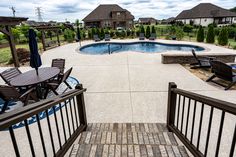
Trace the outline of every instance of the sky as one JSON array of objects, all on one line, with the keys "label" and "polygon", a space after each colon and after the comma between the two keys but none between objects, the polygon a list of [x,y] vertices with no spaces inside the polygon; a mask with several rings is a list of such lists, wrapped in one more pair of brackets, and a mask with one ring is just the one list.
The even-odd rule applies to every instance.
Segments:
[{"label": "sky", "polygon": [[183,10],[190,9],[200,3],[212,3],[221,7],[228,9],[232,8],[236,6],[236,0],[0,0],[0,16],[12,16],[12,12],[9,7],[15,7],[16,12],[16,16],[21,17],[27,17],[31,20],[38,20],[36,13],[36,7],[41,7],[43,21],[50,21],[50,20],[62,22],[67,20],[73,22],[77,19],[81,20],[93,10],[100,4],[118,4],[123,8],[128,10],[134,15],[136,20],[140,17],[153,17],[157,19],[163,19],[176,16]]}]

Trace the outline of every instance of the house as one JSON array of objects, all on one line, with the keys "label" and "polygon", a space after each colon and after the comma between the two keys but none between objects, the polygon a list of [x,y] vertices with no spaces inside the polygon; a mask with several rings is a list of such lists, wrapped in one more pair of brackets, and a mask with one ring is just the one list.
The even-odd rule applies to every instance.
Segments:
[{"label": "house", "polygon": [[161,24],[170,24],[174,23],[175,19],[175,17],[169,17],[171,18],[161,20]]},{"label": "house", "polygon": [[215,5],[210,3],[200,3],[200,4],[189,10],[185,10],[180,13],[176,18],[176,21],[181,21],[185,24],[191,24],[198,25],[207,26],[210,24],[214,23],[218,25],[228,25],[234,23],[236,23],[236,13],[232,12],[228,10]]},{"label": "house", "polygon": [[147,18],[140,18],[138,19],[138,23],[144,25],[156,25],[157,24],[157,20],[155,18],[149,17],[145,17]]},{"label": "house", "polygon": [[120,7],[119,5],[115,4],[104,4],[100,5],[95,9],[88,15],[83,19],[85,27],[88,28],[94,27],[105,28],[111,28],[116,29],[117,27],[121,27],[126,29],[128,28],[132,28],[134,23],[133,20],[134,20],[134,16],[127,10]]}]

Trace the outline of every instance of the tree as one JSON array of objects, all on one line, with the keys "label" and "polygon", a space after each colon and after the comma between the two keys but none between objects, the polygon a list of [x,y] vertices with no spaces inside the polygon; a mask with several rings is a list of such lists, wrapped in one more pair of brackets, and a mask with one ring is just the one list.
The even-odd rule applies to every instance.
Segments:
[{"label": "tree", "polygon": [[140,26],[140,31],[138,32],[143,33],[145,34],[145,30],[143,25]]},{"label": "tree", "polygon": [[236,7],[235,7],[231,9],[230,10],[230,11],[235,12],[236,12]]},{"label": "tree", "polygon": [[191,31],[192,33],[193,28],[194,27],[188,24],[186,24],[185,26],[184,24],[183,31],[189,34]]},{"label": "tree", "polygon": [[218,41],[219,45],[220,45],[224,46],[228,44],[228,32],[226,28],[225,27],[221,29],[223,30],[220,31],[220,33],[218,37]]},{"label": "tree", "polygon": [[177,40],[182,40],[184,36],[184,34],[183,30],[179,27],[177,28],[176,29],[176,36]]},{"label": "tree", "polygon": [[20,31],[18,28],[12,28],[12,33],[15,41],[18,42],[20,39],[21,32]]},{"label": "tree", "polygon": [[150,36],[150,26],[147,26],[146,31],[146,35],[145,33],[146,38],[149,38]]},{"label": "tree", "polygon": [[105,37],[104,29],[102,28],[101,27],[100,38],[100,39],[104,39]]},{"label": "tree", "polygon": [[215,36],[214,29],[213,25],[209,25],[207,34],[206,41],[208,43],[214,43],[215,41]]},{"label": "tree", "polygon": [[155,27],[154,24],[151,28],[151,33],[156,33]]},{"label": "tree", "polygon": [[91,32],[91,36],[93,39],[93,37],[96,33],[96,32],[95,28],[92,28]]},{"label": "tree", "polygon": [[65,28],[64,35],[64,39],[68,42],[73,42],[75,37],[75,33],[71,30],[67,28],[66,30]]},{"label": "tree", "polygon": [[203,30],[202,26],[200,26],[197,33],[197,41],[199,42],[203,42],[204,40],[204,28]]},{"label": "tree", "polygon": [[23,34],[27,41],[29,36],[29,34],[28,36],[29,32],[28,34],[30,26],[28,25],[22,25],[20,28],[21,33]]}]

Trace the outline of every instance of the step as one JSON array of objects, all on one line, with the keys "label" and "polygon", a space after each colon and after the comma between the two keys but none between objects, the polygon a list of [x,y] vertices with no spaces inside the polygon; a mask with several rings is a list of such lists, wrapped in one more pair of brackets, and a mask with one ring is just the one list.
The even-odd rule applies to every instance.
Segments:
[{"label": "step", "polygon": [[79,140],[79,144],[152,144],[171,145],[178,145],[174,136],[173,133],[169,132],[152,133],[150,132],[125,132],[127,131],[121,132],[111,132],[107,131],[99,132],[95,132],[85,131],[87,132],[82,132],[82,133]]},{"label": "step", "polygon": [[74,144],[72,150],[70,154],[70,157],[169,157],[188,157],[188,155],[184,147],[182,146],[159,145],[119,145],[93,144]]},{"label": "step", "polygon": [[116,132],[126,131],[129,132],[164,132],[168,132],[168,130],[166,126],[166,124],[162,123],[89,123],[87,128],[87,132],[88,131],[94,132],[92,131],[101,132],[105,131]]}]

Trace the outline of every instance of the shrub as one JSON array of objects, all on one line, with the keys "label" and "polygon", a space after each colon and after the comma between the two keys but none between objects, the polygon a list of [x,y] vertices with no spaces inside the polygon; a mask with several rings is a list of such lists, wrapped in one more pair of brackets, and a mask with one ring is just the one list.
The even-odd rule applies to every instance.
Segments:
[{"label": "shrub", "polygon": [[207,34],[206,41],[208,43],[214,43],[215,42],[215,38],[214,29],[213,25],[209,25]]},{"label": "shrub", "polygon": [[114,30],[111,30],[110,33],[111,38],[115,38],[115,34]]},{"label": "shrub", "polygon": [[92,31],[90,28],[88,31],[88,38],[91,39],[93,38]]},{"label": "shrub", "polygon": [[91,32],[91,36],[93,39],[93,37],[96,33],[96,32],[95,28],[92,28]]},{"label": "shrub", "polygon": [[203,42],[204,40],[204,28],[203,30],[202,26],[200,26],[197,33],[197,41],[199,42]]},{"label": "shrub", "polygon": [[71,30],[67,28],[66,30],[65,28],[64,35],[64,39],[68,42],[73,42],[75,37],[75,33]]},{"label": "shrub", "polygon": [[15,42],[18,42],[20,40],[20,36],[21,34],[20,30],[16,28],[12,28],[12,32]]},{"label": "shrub", "polygon": [[97,27],[96,29],[96,33],[94,34],[97,34],[99,38],[101,37],[100,32],[100,31]]},{"label": "shrub", "polygon": [[141,25],[140,28],[139,32],[142,33],[146,34],[145,33],[145,30],[143,25]]},{"label": "shrub", "polygon": [[232,48],[235,50],[236,50],[236,45]]},{"label": "shrub", "polygon": [[155,27],[154,24],[151,28],[151,33],[156,33]]},{"label": "shrub", "polygon": [[228,36],[231,40],[232,39],[235,37],[236,33],[236,28],[232,27],[228,27]]},{"label": "shrub", "polygon": [[150,26],[147,26],[146,31],[145,37],[148,38],[150,37]]},{"label": "shrub", "polygon": [[126,36],[126,31],[122,30],[120,33],[120,38],[125,38]]},{"label": "shrub", "polygon": [[129,29],[128,28],[126,32],[127,36],[127,37],[131,36],[131,30]]},{"label": "shrub", "polygon": [[185,26],[184,24],[183,31],[187,33],[188,33],[192,32],[193,28],[194,27],[188,24],[186,24]]},{"label": "shrub", "polygon": [[182,29],[178,27],[177,29],[176,27],[176,36],[177,40],[182,40],[184,36],[184,33]]},{"label": "shrub", "polygon": [[219,45],[220,45],[224,46],[228,44],[228,33],[226,28],[225,27],[221,29],[223,30],[220,31],[220,33],[218,37],[218,41]]},{"label": "shrub", "polygon": [[26,25],[21,25],[20,30],[23,35],[24,35],[27,40],[28,40],[29,32],[28,34],[30,26]]},{"label": "shrub", "polygon": [[[30,53],[28,49],[24,48],[17,48],[16,51],[19,61],[19,62],[23,63],[29,60],[30,58]],[[10,60],[9,58],[8,64],[13,64],[13,58],[11,58]]]}]

